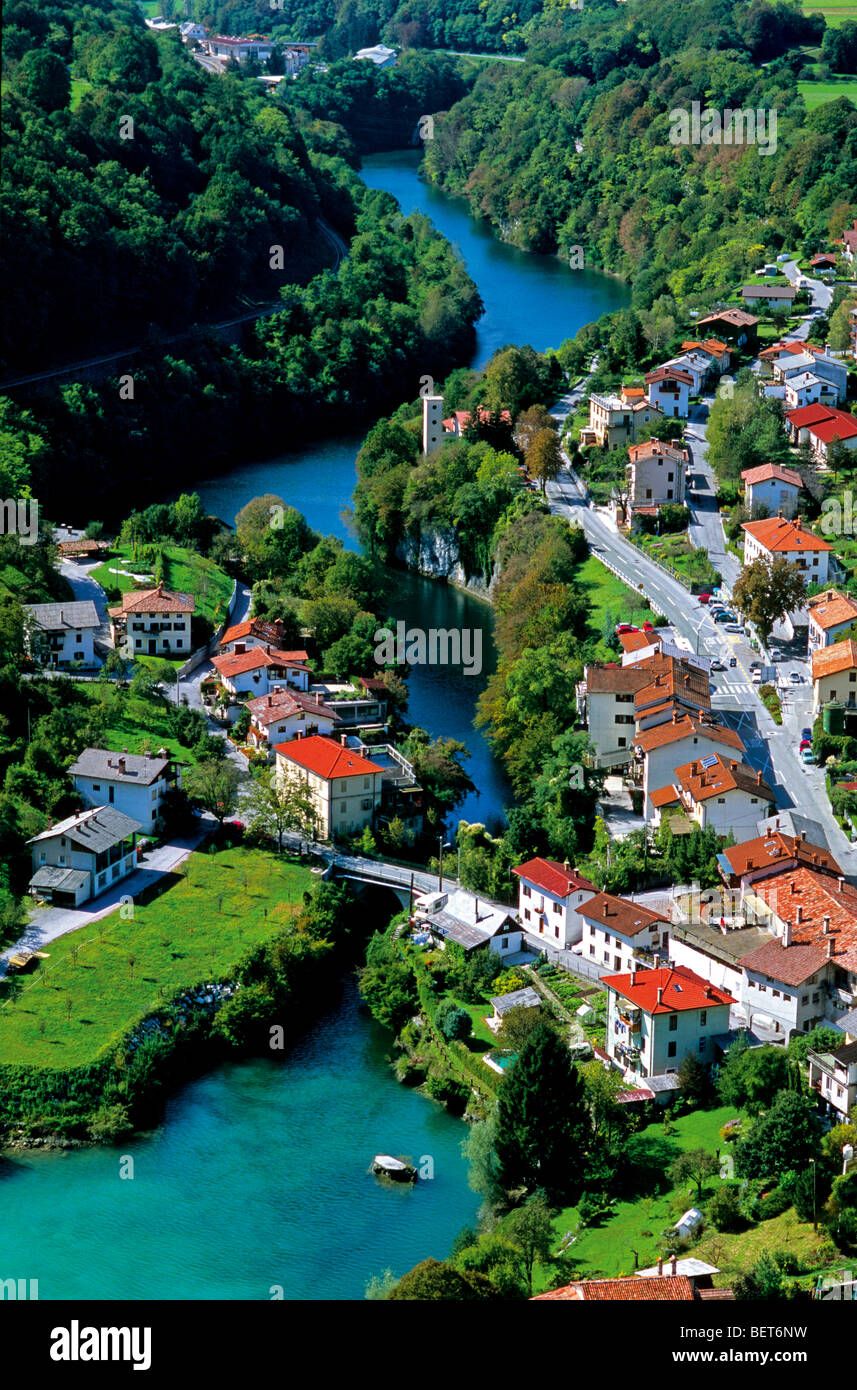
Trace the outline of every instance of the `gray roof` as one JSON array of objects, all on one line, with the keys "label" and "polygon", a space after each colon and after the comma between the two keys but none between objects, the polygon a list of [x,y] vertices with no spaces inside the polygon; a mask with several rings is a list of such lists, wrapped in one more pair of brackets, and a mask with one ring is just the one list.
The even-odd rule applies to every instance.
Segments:
[{"label": "gray roof", "polygon": [[760,835],[768,833],[771,829],[778,829],[797,838],[806,832],[805,838],[816,846],[823,848],[832,854],[826,833],[821,823],[806,816],[794,809],[787,809],[757,822],[757,830]]},{"label": "gray roof", "polygon": [[89,878],[89,872],[85,870],[76,870],[55,866],[44,865],[30,879],[29,887],[34,888],[74,890],[86,883]]},{"label": "gray roof", "polygon": [[69,839],[78,847],[96,853],[104,851],[142,828],[142,824],[109,806],[101,806],[70,817],[27,841],[31,844],[63,836]]},{"label": "gray roof", "polygon": [[668,1073],[641,1078],[643,1085],[655,1093],[674,1091],[678,1089],[680,1084],[677,1073]]},{"label": "gray roof", "polygon": [[839,1030],[852,1036],[857,1036],[857,1008],[841,1015],[835,1020],[825,1022],[831,1027]]},{"label": "gray roof", "polygon": [[503,1016],[515,1008],[533,1008],[541,1005],[542,999],[538,992],[531,985],[498,997],[492,997],[489,1001],[498,1015]]},{"label": "gray roof", "polygon": [[25,605],[26,609],[33,617],[38,627],[48,631],[91,628],[98,629],[100,623],[95,605],[91,600]]},{"label": "gray roof", "polygon": [[[68,770],[69,774],[102,778],[106,780],[139,785],[149,785],[158,780],[170,766],[170,758],[128,754],[117,754],[104,749],[86,748]],[[124,765],[124,769],[119,767],[120,759]]]}]

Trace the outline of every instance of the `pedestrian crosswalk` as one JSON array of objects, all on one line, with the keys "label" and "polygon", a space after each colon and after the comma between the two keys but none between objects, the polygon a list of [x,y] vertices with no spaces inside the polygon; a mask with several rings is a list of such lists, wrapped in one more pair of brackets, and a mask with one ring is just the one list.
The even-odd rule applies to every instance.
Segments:
[{"label": "pedestrian crosswalk", "polygon": [[719,693],[734,696],[742,695],[748,697],[758,688],[747,682],[738,682],[724,681],[720,684]]}]

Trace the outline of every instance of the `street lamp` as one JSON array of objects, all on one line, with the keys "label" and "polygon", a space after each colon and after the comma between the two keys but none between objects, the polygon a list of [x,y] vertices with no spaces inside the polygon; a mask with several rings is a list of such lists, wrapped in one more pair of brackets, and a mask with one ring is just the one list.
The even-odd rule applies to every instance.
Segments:
[{"label": "street lamp", "polygon": [[438,834],[439,852],[439,891],[442,891],[443,883],[443,851],[452,847],[449,842],[445,842],[442,834]]}]

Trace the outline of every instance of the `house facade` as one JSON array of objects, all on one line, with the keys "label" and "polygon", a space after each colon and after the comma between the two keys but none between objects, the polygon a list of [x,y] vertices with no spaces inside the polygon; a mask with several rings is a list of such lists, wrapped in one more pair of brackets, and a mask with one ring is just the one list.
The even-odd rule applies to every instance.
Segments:
[{"label": "house facade", "polygon": [[818,650],[832,646],[839,642],[843,636],[857,621],[857,602],[833,588],[808,600],[808,645],[810,654]]},{"label": "house facade", "polygon": [[665,416],[672,418],[687,418],[690,393],[694,383],[694,378],[690,373],[678,367],[674,368],[663,366],[645,375],[646,394],[651,403],[658,406]]},{"label": "house facade", "polygon": [[826,647],[816,649],[812,654],[813,712],[816,716],[822,707],[831,702],[853,707],[857,702],[857,643],[852,639],[845,639]]},{"label": "house facade", "polygon": [[29,886],[30,893],[59,907],[77,907],[119,882],[137,868],[137,834],[141,828],[138,822],[112,807],[103,806],[77,813],[27,841],[31,847],[33,872]]},{"label": "house facade", "polygon": [[615,971],[630,971],[635,962],[645,955],[656,959],[659,954],[666,956],[669,942],[669,918],[645,905],[606,893],[596,893],[578,909],[584,924],[581,955],[586,959]]},{"label": "house facade", "polygon": [[224,653],[213,658],[212,663],[225,689],[235,696],[249,693],[255,696],[266,696],[277,686],[285,686],[303,692],[308,691],[311,674],[309,667],[293,658],[303,654],[283,652],[267,646],[253,646],[244,652]]},{"label": "house facade", "polygon": [[851,1113],[857,1103],[857,1042],[846,1042],[841,1046],[826,1052],[810,1051],[807,1056],[809,1085],[816,1093],[825,1113],[829,1114],[835,1123],[847,1123]]},{"label": "house facade", "polygon": [[789,308],[793,305],[797,292],[794,286],[790,285],[783,286],[767,285],[744,285],[740,292],[744,302],[754,307],[764,307],[771,309],[784,305]]},{"label": "house facade", "polygon": [[775,807],[775,794],[763,779],[762,774],[736,759],[713,753],[675,768],[671,784],[652,793],[652,800],[657,812],[677,802],[701,829],[712,829],[718,836],[725,837],[732,834],[738,842],[755,836],[759,819],[772,814]]},{"label": "house facade", "polygon": [[191,633],[191,622],[195,607],[195,597],[186,593],[167,591],[160,583],[156,588],[148,590],[133,590],[123,594],[121,604],[108,610],[113,623],[114,643],[129,655],[155,655],[167,657],[189,656],[192,650]]},{"label": "house facade", "polygon": [[146,834],[152,834],[158,826],[164,797],[169,790],[181,784],[180,771],[165,751],[156,756],[113,753],[104,749],[86,748],[68,769],[75,788],[86,805],[112,807],[139,823],[139,829]]},{"label": "house facade", "polygon": [[763,507],[767,516],[772,516],[780,512],[785,519],[796,516],[802,484],[801,475],[778,464],[769,463],[745,470],[740,474],[744,485],[744,505],[752,518]]},{"label": "house facade", "polygon": [[638,445],[633,445],[629,448],[628,481],[628,499],[631,507],[658,507],[667,503],[683,504],[685,497],[686,472],[690,459],[686,450],[680,446],[651,439]]},{"label": "house facade", "polygon": [[321,735],[300,738],[275,746],[277,778],[300,783],[306,787],[312,799],[318,836],[323,839],[358,833],[371,824],[381,805],[384,768],[345,746]]},{"label": "house facade", "polygon": [[826,583],[829,571],[829,556],[833,549],[832,545],[809,529],[799,518],[772,517],[761,520],[743,523],[744,539],[744,565],[749,565],[759,557],[770,563],[776,558],[785,559],[803,572],[807,584]]},{"label": "house facade", "polygon": [[644,811],[647,821],[654,818],[656,809],[650,795],[657,789],[671,784],[676,767],[712,754],[741,755],[745,750],[743,742],[734,731],[717,723],[715,717],[704,713],[695,715],[674,709],[665,721],[635,734],[635,753],[638,760],[643,763]]},{"label": "house facade", "polygon": [[581,445],[594,444],[612,450],[626,447],[636,441],[637,430],[643,425],[660,418],[663,412],[644,397],[631,396],[623,394],[623,396],[592,394],[589,399],[589,424],[586,430],[581,431]]},{"label": "house facade", "polygon": [[561,949],[567,949],[581,940],[583,929],[580,907],[597,893],[596,888],[577,871],[555,861],[538,857],[512,868],[512,872],[519,878],[519,918],[525,933],[542,938],[549,944]]},{"label": "house facade", "polygon": [[94,647],[95,635],[101,625],[93,601],[79,601],[24,605],[24,610],[29,619],[25,636],[25,647],[35,661],[49,669],[62,670],[79,662],[84,668],[98,665]]},{"label": "house facade", "polygon": [[606,1050],[612,1061],[632,1080],[675,1073],[686,1057],[693,1056],[707,1066],[715,1059],[715,1036],[729,1031],[729,1010],[735,1001],[731,995],[704,980],[685,967],[633,968],[629,973],[604,976],[602,982],[608,993]]},{"label": "house facade", "polygon": [[330,735],[341,722],[337,714],[322,702],[320,693],[306,694],[274,686],[271,692],[248,702],[246,708],[252,717],[247,740],[256,747],[268,750],[271,757],[273,745],[301,736]]}]

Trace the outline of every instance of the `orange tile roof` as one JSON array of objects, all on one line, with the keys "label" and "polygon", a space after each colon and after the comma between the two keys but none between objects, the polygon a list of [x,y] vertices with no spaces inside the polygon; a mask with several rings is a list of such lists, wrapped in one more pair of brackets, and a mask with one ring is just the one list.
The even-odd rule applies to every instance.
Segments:
[{"label": "orange tile roof", "polygon": [[845,671],[857,668],[857,643],[851,638],[838,642],[826,648],[821,648],[814,651],[812,657],[812,677],[813,681]]},{"label": "orange tile roof", "polygon": [[[792,944],[786,947],[779,938],[757,948],[741,959],[740,964],[788,984],[799,985],[830,958],[845,971],[857,972],[857,889],[846,882],[801,866],[793,871],[753,885],[753,893],[768,905],[781,921],[790,921]],[[824,933],[824,918],[829,917],[831,932],[829,936]],[[801,920],[797,920],[799,907]]]},{"label": "orange tile roof", "polygon": [[637,445],[633,445],[628,448],[628,454],[632,461],[636,462],[643,458],[661,455],[672,458],[679,462],[689,462],[688,450],[672,442],[662,442],[654,437]]},{"label": "orange tile roof", "polygon": [[655,922],[669,922],[669,918],[639,903],[606,893],[600,893],[577,909],[579,914],[609,931],[615,931],[627,937],[632,937],[642,931],[650,929]]},{"label": "orange tile roof", "polygon": [[745,483],[751,485],[771,480],[779,480],[800,488],[802,484],[801,476],[797,472],[785,468],[778,464],[768,462],[760,466],[742,471],[740,476]]},{"label": "orange tile roof", "polygon": [[738,735],[732,730],[712,722],[712,718],[704,719],[692,716],[685,712],[676,711],[672,721],[651,727],[635,735],[633,744],[642,748],[644,753],[692,737],[704,737],[744,752],[744,744]]},{"label": "orange tile roof", "polygon": [[296,669],[309,669],[301,663],[292,659],[293,654],[263,647],[254,647],[242,653],[223,653],[212,658],[212,663],[222,676],[229,678],[263,667],[282,669],[289,667]]},{"label": "orange tile roof", "polygon": [[227,629],[220,641],[221,648],[233,641],[252,636],[257,637],[273,645],[277,645],[283,634],[283,625],[280,620],[266,621],[259,618],[251,618],[234,625]]},{"label": "orange tile roof", "polygon": [[534,1296],[531,1301],[694,1301],[694,1292],[690,1279],[686,1276],[665,1276],[659,1277],[630,1277],[580,1282],[563,1286],[547,1293]]},{"label": "orange tile roof", "polygon": [[655,969],[643,968],[632,974],[607,975],[602,977],[602,983],[652,1016],[707,1008],[736,1002],[728,992],[711,984],[685,966],[669,967]]},{"label": "orange tile roof", "polygon": [[617,663],[592,663],[586,667],[586,685],[588,694],[625,693],[634,694],[652,679],[647,665],[655,658],[649,658],[638,665],[621,665]]},{"label": "orange tile roof", "polygon": [[629,633],[622,633],[618,634],[619,641],[626,654],[631,653],[652,645],[660,645],[664,639],[655,629],[649,632],[638,631]]},{"label": "orange tile roof", "polygon": [[131,590],[122,595],[122,613],[157,612],[174,612],[192,614],[195,608],[195,599],[191,594],[165,591],[162,584],[155,588],[144,590]]},{"label": "orange tile roof", "polygon": [[710,706],[711,700],[708,674],[697,667],[670,656],[660,655],[646,663],[650,676],[648,683],[636,692],[634,703],[636,713],[641,714],[645,706],[660,701],[678,699],[697,708]]},{"label": "orange tile roof", "polygon": [[275,753],[327,780],[366,775],[383,772],[381,766],[372,762],[356,752],[322,735],[316,735],[274,746]]},{"label": "orange tile roof", "polygon": [[846,622],[854,621],[857,617],[857,602],[833,589],[808,601],[810,619],[820,628],[825,631]]},{"label": "orange tile roof", "polygon": [[802,523],[800,518],[790,519],[782,517],[771,517],[762,520],[742,523],[742,529],[751,536],[764,548],[770,552],[830,551],[834,548],[829,542],[817,536]]},{"label": "orange tile roof", "polygon": [[670,785],[662,787],[654,791],[650,795],[650,800],[653,806],[659,808],[668,805],[679,803],[679,796],[674,787]]},{"label": "orange tile roof", "polygon": [[594,885],[573,869],[556,861],[540,857],[536,857],[512,868],[513,873],[523,880],[559,897],[566,897],[575,890],[582,889],[595,891]]},{"label": "orange tile roof", "polygon": [[720,321],[725,322],[735,327],[749,327],[759,323],[759,318],[745,311],[734,309],[727,309],[712,313],[696,321],[697,326],[707,323]]},{"label": "orange tile roof", "polygon": [[780,831],[773,832],[722,850],[734,875],[740,876],[753,871],[766,870],[772,875],[782,873],[782,866],[794,859],[810,868],[825,869],[836,875],[842,874],[841,868],[827,849],[795,836],[788,835]]},{"label": "orange tile roof", "polygon": [[647,385],[657,384],[665,380],[677,380],[692,385],[694,380],[693,376],[679,368],[662,366],[645,375],[644,379]]},{"label": "orange tile roof", "polygon": [[706,800],[713,796],[737,790],[774,802],[775,798],[773,791],[763,779],[761,773],[734,759],[725,758],[719,754],[712,755],[717,761],[703,768],[700,760],[696,759],[675,769],[676,784],[680,786],[697,802]]},{"label": "orange tile roof", "polygon": [[306,693],[276,688],[270,693],[247,702],[245,707],[260,725],[266,726],[277,720],[302,711],[315,716],[320,716],[335,723],[341,721],[340,716],[314,695]]}]

